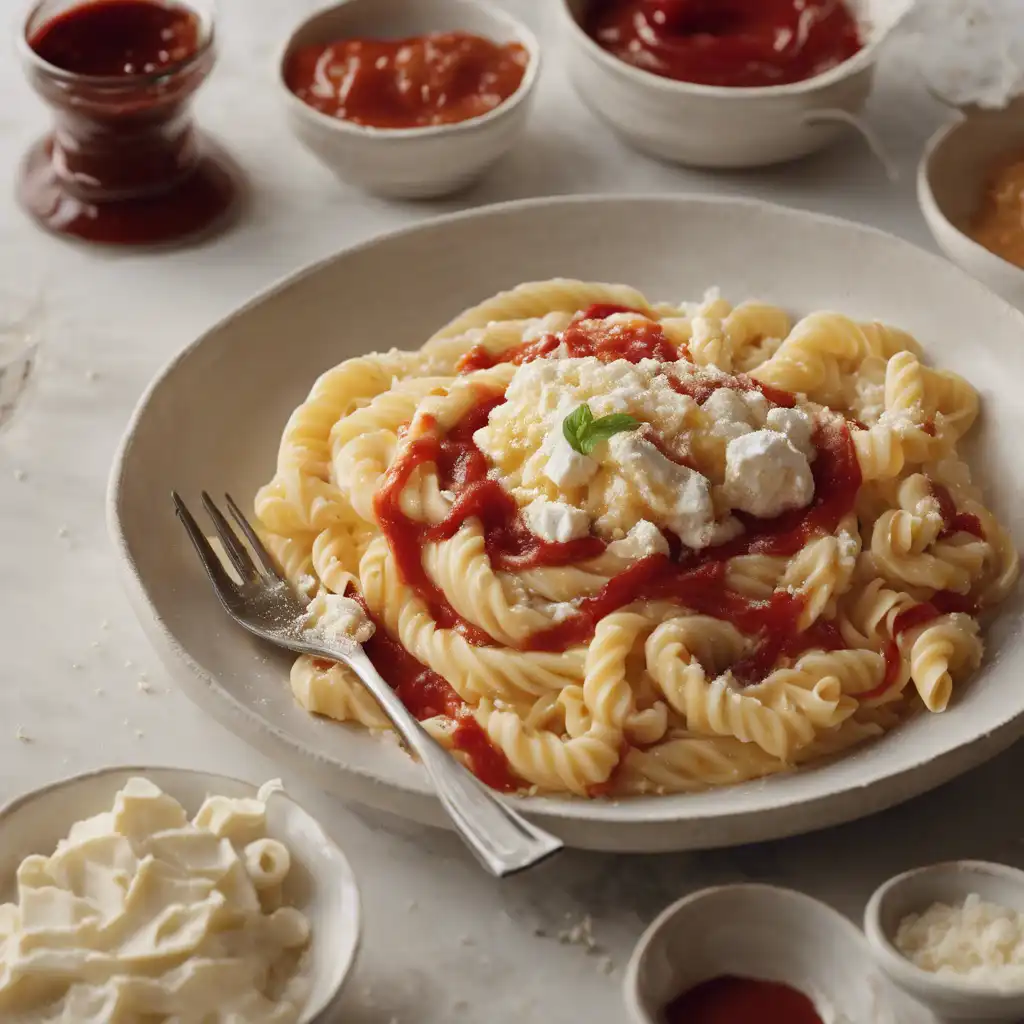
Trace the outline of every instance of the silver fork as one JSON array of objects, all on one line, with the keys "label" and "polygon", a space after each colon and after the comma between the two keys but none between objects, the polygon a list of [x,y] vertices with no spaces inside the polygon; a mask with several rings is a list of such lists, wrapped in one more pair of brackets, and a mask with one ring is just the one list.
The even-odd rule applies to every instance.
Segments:
[{"label": "silver fork", "polygon": [[563,848],[562,841],[529,822],[449,755],[421,726],[374,667],[362,647],[352,642],[335,643],[303,628],[307,606],[278,569],[276,563],[230,495],[225,496],[227,507],[256,560],[206,491],[201,499],[240,583],[235,583],[177,492],[172,492],[175,509],[191,540],[223,606],[239,624],[262,639],[290,651],[347,664],[370,691],[405,743],[426,769],[441,802],[463,840],[484,867],[497,877],[504,877],[535,865]]}]

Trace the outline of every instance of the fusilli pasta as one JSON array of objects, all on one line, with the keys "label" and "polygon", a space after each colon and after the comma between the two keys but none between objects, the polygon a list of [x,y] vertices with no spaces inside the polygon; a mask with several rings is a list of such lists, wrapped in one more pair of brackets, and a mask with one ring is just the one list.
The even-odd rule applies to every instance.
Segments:
[{"label": "fusilli pasta", "polygon": [[[977,393],[954,373],[928,368],[918,342],[896,328],[822,311],[798,320],[762,301],[733,306],[713,292],[697,303],[653,303],[628,286],[557,280],[520,285],[458,315],[415,352],[371,353],[324,373],[285,428],[274,477],[255,498],[265,541],[292,583],[306,592],[358,596],[376,626],[369,656],[433,735],[493,785],[587,797],[692,791],[780,773],[882,735],[920,706],[940,713],[983,655],[977,616],[1006,597],[1020,573],[1016,547],[981,497],[955,447],[979,414]],[[303,657],[291,671],[295,700],[312,713],[378,730],[388,728],[383,714],[347,668]]]}]

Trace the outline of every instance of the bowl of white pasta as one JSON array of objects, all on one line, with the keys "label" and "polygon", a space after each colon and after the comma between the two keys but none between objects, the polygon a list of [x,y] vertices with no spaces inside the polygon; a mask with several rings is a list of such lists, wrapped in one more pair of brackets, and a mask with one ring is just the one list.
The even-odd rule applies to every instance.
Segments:
[{"label": "bowl of white pasta", "polygon": [[[1024,650],[1015,627],[1020,460],[1012,442],[1024,423],[1012,390],[1024,318],[955,268],[881,232],[831,219],[744,201],[684,197],[590,198],[519,203],[438,220],[344,252],[273,289],[187,349],[153,384],[138,407],[110,481],[110,523],[128,588],[152,639],[187,692],[224,723],[337,792],[432,824],[442,820],[423,773],[391,742],[379,710],[342,667],[272,655],[244,636],[208,630],[217,609],[179,540],[155,482],[171,479],[193,493],[215,482],[248,499],[265,541],[295,585],[310,594],[358,594],[376,627],[366,652],[427,729],[460,760],[574,845],[627,851],[701,847],[768,839],[861,816],[944,782],[1020,736],[1024,700],[1013,680]],[[302,316],[304,341],[284,355],[275,343]],[[186,424],[172,446],[160,426],[171,418]],[[595,223],[617,244],[592,245]]]},{"label": "bowl of white pasta", "polygon": [[226,777],[179,769],[117,767],[72,777],[17,798],[0,811],[0,899],[0,939],[5,943],[7,968],[0,982],[0,1011],[20,1021],[106,1019],[114,1007],[133,1016],[199,1020],[222,1015],[256,1024],[313,1024],[332,1017],[358,949],[360,916],[359,893],[346,858],[317,822],[274,782],[258,787]]}]

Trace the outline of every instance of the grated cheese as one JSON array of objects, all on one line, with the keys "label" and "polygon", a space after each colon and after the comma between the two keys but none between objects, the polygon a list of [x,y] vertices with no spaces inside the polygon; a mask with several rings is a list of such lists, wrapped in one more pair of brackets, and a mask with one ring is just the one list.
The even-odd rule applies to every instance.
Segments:
[{"label": "grated cheese", "polygon": [[922,913],[907,916],[899,925],[895,939],[896,948],[915,965],[923,970],[941,975],[954,976],[994,988],[1016,988],[1024,985],[1024,915],[1013,909],[982,900],[977,894],[970,894],[963,903],[952,906],[940,903],[933,904]]}]

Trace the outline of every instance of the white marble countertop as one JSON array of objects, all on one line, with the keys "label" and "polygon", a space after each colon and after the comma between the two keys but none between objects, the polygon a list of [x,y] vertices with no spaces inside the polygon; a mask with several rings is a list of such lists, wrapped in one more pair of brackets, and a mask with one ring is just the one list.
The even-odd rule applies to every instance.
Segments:
[{"label": "white marble countertop", "polygon": [[[157,256],[99,252],[61,243],[35,230],[11,199],[17,160],[48,119],[9,53],[0,63],[0,276],[14,284],[46,265],[50,319],[43,367],[27,407],[0,444],[0,802],[58,777],[110,763],[183,765],[261,781],[280,770],[208,719],[176,691],[150,651],[119,587],[107,539],[103,503],[109,463],[133,405],[148,379],[179,347],[251,295],[300,266],[374,234],[451,208],[551,193],[701,191],[753,196],[869,222],[930,247],[914,196],[914,168],[926,138],[947,115],[917,83],[911,45],[895,40],[885,55],[869,118],[903,174],[890,184],[857,138],[798,165],[760,172],[711,175],[664,166],[627,151],[580,105],[560,69],[552,0],[504,0],[539,31],[549,50],[529,137],[479,188],[453,202],[413,205],[374,201],[342,187],[292,141],[278,112],[270,67],[273,51],[311,0],[221,0],[223,58],[199,105],[202,122],[228,145],[250,174],[255,197],[247,217],[233,232],[201,249]],[[1016,820],[1015,780],[1024,769],[1024,749],[1018,749],[945,789],[866,822],[799,839],[724,852],[628,858],[570,852],[537,872],[499,885],[482,875],[454,838],[349,808],[286,776],[285,782],[328,824],[350,855],[363,890],[367,926],[361,959],[348,998],[348,1024],[426,1024],[615,1021],[625,1017],[618,991],[625,959],[643,926],[667,901],[707,884],[750,879],[793,885],[827,900],[857,920],[870,890],[892,873],[919,863],[966,855],[1024,863],[1024,821]],[[559,942],[558,934],[589,914],[596,950]]]}]

